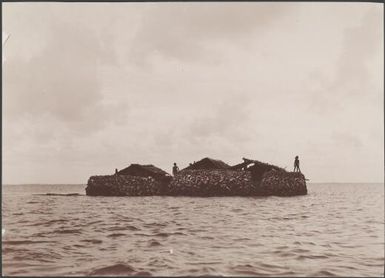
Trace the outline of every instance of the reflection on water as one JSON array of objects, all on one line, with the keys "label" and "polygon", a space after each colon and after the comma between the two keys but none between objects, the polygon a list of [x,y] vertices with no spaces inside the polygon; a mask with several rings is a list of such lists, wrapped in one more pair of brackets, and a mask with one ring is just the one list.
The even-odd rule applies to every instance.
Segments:
[{"label": "reflection on water", "polygon": [[2,248],[3,256],[3,275],[122,275],[151,276],[179,275],[268,276],[384,276],[384,184],[308,184],[309,195],[289,198],[271,197],[223,197],[201,198],[179,197],[84,197],[84,185],[17,185],[3,186],[3,200],[2,207],[4,235]]}]

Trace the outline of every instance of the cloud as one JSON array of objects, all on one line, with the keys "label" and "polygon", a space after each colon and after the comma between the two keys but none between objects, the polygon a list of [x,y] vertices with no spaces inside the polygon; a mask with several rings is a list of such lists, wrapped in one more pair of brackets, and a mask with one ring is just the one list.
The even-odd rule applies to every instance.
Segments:
[{"label": "cloud", "polygon": [[333,90],[338,90],[342,88],[347,88],[348,94],[362,94],[366,88],[365,85],[369,83],[367,81],[369,78],[369,68],[373,59],[376,59],[379,52],[383,51],[383,47],[380,39],[382,31],[381,16],[378,10],[374,9],[369,9],[358,26],[347,28],[344,34],[344,45],[340,59],[336,77],[330,88]]},{"label": "cloud", "polygon": [[[344,109],[344,104],[347,98],[357,98],[362,99],[369,94],[375,96],[379,96],[379,90],[384,90],[378,86],[378,78],[380,78],[382,64],[375,62],[380,60],[383,49],[383,45],[381,40],[383,29],[380,9],[376,9],[372,7],[367,10],[359,23],[354,26],[348,27],[344,30],[341,50],[339,58],[336,62],[336,66],[332,73],[328,72],[314,71],[309,74],[309,80],[311,80],[313,89],[310,90],[313,97],[310,102],[309,109],[313,111],[317,111],[322,114],[328,113],[332,110]],[[373,79],[373,73],[377,76]]]},{"label": "cloud", "polygon": [[362,147],[364,145],[361,139],[360,139],[358,135],[356,135],[344,132],[336,131],[332,133],[332,137],[331,135],[334,144],[339,147],[349,147],[357,150],[358,149]]},{"label": "cloud", "polygon": [[205,115],[202,115],[197,117],[187,125],[185,137],[194,144],[201,143],[214,138],[228,141],[235,145],[241,143],[245,143],[249,138],[247,130],[247,127],[250,123],[250,96],[243,94],[238,94],[234,95],[231,95],[222,101],[210,112]]},{"label": "cloud", "polygon": [[[4,76],[7,81],[5,85],[5,92],[13,92],[6,95],[6,104],[5,112],[9,122],[17,121],[23,118],[29,118],[32,122],[43,119],[55,123],[56,127],[63,127],[74,133],[85,134],[101,129],[113,119],[119,111],[127,112],[128,108],[124,103],[120,103],[111,99],[106,101],[102,91],[102,87],[100,75],[100,70],[107,62],[114,65],[115,59],[113,53],[106,44],[102,44],[98,37],[83,26],[68,23],[55,18],[51,18],[49,31],[45,35],[45,45],[29,59],[21,57],[10,59],[4,70]],[[27,43],[30,38],[21,36],[16,32],[12,35],[18,38],[18,42]]]},{"label": "cloud", "polygon": [[162,55],[166,57],[183,61],[196,62],[207,62],[211,60],[219,54],[216,48],[209,48],[212,42],[218,41],[222,44],[231,44],[235,41],[243,40],[243,44],[246,45],[251,34],[257,29],[261,32],[265,31],[264,27],[278,19],[289,9],[290,5],[282,4],[278,5],[261,3],[193,3],[189,5],[174,3],[172,5],[168,4],[156,5],[150,6],[143,14],[141,24],[137,31],[130,48],[130,57],[138,64],[142,65],[148,63],[153,55]]}]

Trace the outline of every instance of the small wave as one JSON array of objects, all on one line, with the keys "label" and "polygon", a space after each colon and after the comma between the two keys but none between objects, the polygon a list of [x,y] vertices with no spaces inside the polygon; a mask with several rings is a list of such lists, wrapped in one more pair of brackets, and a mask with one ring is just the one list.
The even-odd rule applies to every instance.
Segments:
[{"label": "small wave", "polygon": [[102,240],[92,239],[86,239],[84,240],[80,240],[83,242],[91,243],[95,244],[99,244],[103,242]]},{"label": "small wave", "polygon": [[168,233],[160,232],[155,234],[152,236],[166,237],[170,236],[172,234]]},{"label": "small wave", "polygon": [[44,223],[44,224],[48,224],[61,223],[69,221],[67,220],[61,219],[57,219],[55,220],[51,220]]},{"label": "small wave", "polygon": [[234,272],[237,274],[244,275],[259,276],[263,276],[267,273],[262,272],[255,267],[249,264],[245,264],[247,265],[238,265],[232,268],[232,272]]},{"label": "small wave", "polygon": [[132,231],[136,231],[141,230],[135,226],[131,225],[127,225],[129,226],[125,226],[125,229]]},{"label": "small wave", "polygon": [[260,262],[259,267],[262,267],[268,269],[280,269],[285,270],[286,268],[286,266],[282,266],[274,264],[265,263],[261,263]]},{"label": "small wave", "polygon": [[75,248],[83,248],[88,247],[86,245],[78,244],[73,244],[72,247]]},{"label": "small wave", "polygon": [[281,257],[291,257],[296,255],[290,252],[275,250],[276,251],[272,251],[272,253],[276,254]]},{"label": "small wave", "polygon": [[53,224],[58,223],[68,222],[68,220],[60,219],[56,219],[58,220],[52,220],[44,222],[40,222],[34,223],[30,225],[27,226],[43,226],[43,225],[45,226]]},{"label": "small wave", "polygon": [[296,258],[299,260],[310,259],[327,259],[330,257],[323,255],[300,255]]},{"label": "small wave", "polygon": [[83,194],[77,193],[36,193],[32,195],[43,196],[83,196]]},{"label": "small wave", "polygon": [[149,246],[153,247],[155,246],[159,246],[163,245],[159,242],[155,240],[151,240],[149,243]]},{"label": "small wave", "polygon": [[208,231],[204,229],[190,229],[189,232],[191,233],[206,232]]},{"label": "small wave", "polygon": [[4,247],[3,245],[2,250],[2,252],[3,254],[12,252],[21,250],[18,248],[14,248]]},{"label": "small wave", "polygon": [[243,210],[244,209],[235,208],[237,209],[233,209],[230,211],[235,212],[242,212]]},{"label": "small wave", "polygon": [[210,236],[202,236],[198,238],[211,240],[216,239],[214,237]]},{"label": "small wave", "polygon": [[122,233],[111,233],[113,234],[109,234],[107,237],[113,238],[118,237],[126,236],[126,234]]},{"label": "small wave", "polygon": [[215,272],[217,272],[215,268],[207,266],[204,266],[199,269],[199,272],[204,273],[203,275],[198,275],[201,277],[216,276]]},{"label": "small wave", "polygon": [[115,264],[113,265],[100,268],[94,270],[89,273],[90,276],[101,275],[133,275],[136,271],[133,267],[127,264],[118,263],[120,264]]},{"label": "small wave", "polygon": [[153,235],[141,233],[136,233],[133,235],[141,236],[150,237],[154,236]]},{"label": "small wave", "polygon": [[176,206],[172,206],[168,208],[168,209],[172,210],[179,209],[182,207]]},{"label": "small wave", "polygon": [[219,261],[206,261],[208,262],[203,261],[199,261],[197,262],[190,262],[187,264],[192,265],[213,265],[220,264],[223,262]]},{"label": "small wave", "polygon": [[305,253],[309,252],[309,250],[300,248],[297,248],[290,250],[294,253]]},{"label": "small wave", "polygon": [[61,229],[59,230],[55,230],[54,234],[55,233],[64,234],[80,234],[81,232],[81,230],[77,229]]},{"label": "small wave", "polygon": [[336,274],[330,271],[322,270],[310,275],[311,276],[337,276]]},{"label": "small wave", "polygon": [[32,244],[49,243],[55,243],[55,241],[39,241],[23,240],[13,240],[15,241],[9,240],[11,241],[5,241],[1,242],[4,244],[11,245],[17,245]]},{"label": "small wave", "polygon": [[361,263],[362,265],[371,267],[375,267],[379,266],[379,267],[383,266],[382,267],[384,266],[384,262],[383,261],[379,263],[369,263],[365,262]]},{"label": "small wave", "polygon": [[179,235],[186,236],[187,234],[186,233],[178,232],[175,232],[171,233],[168,234],[172,235]]},{"label": "small wave", "polygon": [[290,248],[286,245],[279,245],[281,246],[277,246],[276,249],[281,249],[279,250],[284,249],[288,249]]},{"label": "small wave", "polygon": [[106,229],[109,231],[126,231],[124,230],[136,231],[140,230],[140,229],[132,225],[129,225],[125,226],[117,226]]},{"label": "small wave", "polygon": [[235,273],[238,274],[242,275],[257,276],[266,276],[266,273],[265,272],[261,272],[254,270],[236,270]]},{"label": "small wave", "polygon": [[142,225],[147,228],[160,227],[166,227],[167,225],[168,224],[160,223],[147,223]]}]

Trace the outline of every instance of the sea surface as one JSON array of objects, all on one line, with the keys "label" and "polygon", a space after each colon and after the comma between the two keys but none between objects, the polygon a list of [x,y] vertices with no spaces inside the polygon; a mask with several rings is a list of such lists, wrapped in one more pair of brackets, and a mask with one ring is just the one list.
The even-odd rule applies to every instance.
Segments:
[{"label": "sea surface", "polygon": [[309,195],[294,197],[212,197],[208,198],[188,197],[95,197],[85,196],[85,185],[3,185],[2,212],[2,268],[2,275],[57,276],[121,275],[154,276],[199,276],[204,275],[231,276],[384,276],[384,184],[362,184],[308,184]]}]

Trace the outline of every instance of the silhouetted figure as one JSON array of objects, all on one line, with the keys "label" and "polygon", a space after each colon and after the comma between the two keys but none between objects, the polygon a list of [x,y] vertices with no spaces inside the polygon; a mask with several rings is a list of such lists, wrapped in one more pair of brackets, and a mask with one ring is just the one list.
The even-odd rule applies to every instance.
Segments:
[{"label": "silhouetted figure", "polygon": [[301,172],[300,169],[300,164],[299,157],[297,156],[295,157],[294,166],[294,172]]},{"label": "silhouetted figure", "polygon": [[176,163],[175,162],[172,170],[174,177],[179,171],[179,169]]},{"label": "silhouetted figure", "polygon": [[115,175],[119,174],[118,173],[118,169],[115,169]]}]

